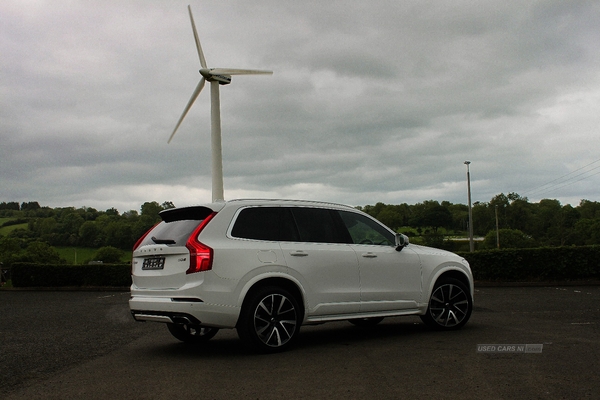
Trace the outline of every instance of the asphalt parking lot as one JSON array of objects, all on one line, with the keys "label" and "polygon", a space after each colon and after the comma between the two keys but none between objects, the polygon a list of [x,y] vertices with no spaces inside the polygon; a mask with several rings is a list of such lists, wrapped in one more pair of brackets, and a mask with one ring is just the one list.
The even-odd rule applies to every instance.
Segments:
[{"label": "asphalt parking lot", "polygon": [[[129,315],[126,292],[64,292],[0,291],[0,396],[5,399],[94,399],[117,398],[138,399],[207,398],[277,399],[328,398],[333,399],[464,398],[526,398],[530,399],[597,398],[600,393],[600,330],[600,286],[564,287],[476,287],[475,312],[470,321],[462,330],[454,332],[430,332],[416,317],[390,318],[373,328],[359,328],[345,322],[303,327],[296,347],[284,354],[258,355],[247,352],[233,330],[220,331],[207,347],[187,346],[174,340],[162,324],[134,322]],[[517,345],[531,345],[527,351]]]}]

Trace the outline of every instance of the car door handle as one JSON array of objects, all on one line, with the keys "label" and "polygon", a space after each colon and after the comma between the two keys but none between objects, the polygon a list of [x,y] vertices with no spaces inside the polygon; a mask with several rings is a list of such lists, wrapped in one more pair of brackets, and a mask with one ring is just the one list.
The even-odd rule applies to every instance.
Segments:
[{"label": "car door handle", "polygon": [[367,258],[376,258],[377,256],[376,254],[371,252],[366,252],[368,253],[364,253],[363,252],[362,257]]},{"label": "car door handle", "polygon": [[308,256],[308,253],[307,253],[303,251],[299,250],[297,251],[291,251],[290,254],[291,256],[302,257]]}]

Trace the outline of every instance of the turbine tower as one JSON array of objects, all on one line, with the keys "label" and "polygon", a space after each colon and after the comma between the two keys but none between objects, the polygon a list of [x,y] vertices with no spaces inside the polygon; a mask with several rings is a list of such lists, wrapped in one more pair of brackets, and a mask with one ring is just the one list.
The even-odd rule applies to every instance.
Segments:
[{"label": "turbine tower", "polygon": [[212,202],[219,202],[224,201],[223,176],[221,133],[220,100],[219,85],[226,85],[231,83],[231,75],[238,75],[272,74],[273,71],[220,68],[208,68],[201,46],[190,6],[188,4],[188,9],[193,32],[197,50],[201,67],[199,71],[202,76],[180,118],[168,141],[170,143],[177,130],[198,96],[204,87],[206,81],[210,82],[211,110],[211,154],[212,160],[211,164],[212,178]]}]

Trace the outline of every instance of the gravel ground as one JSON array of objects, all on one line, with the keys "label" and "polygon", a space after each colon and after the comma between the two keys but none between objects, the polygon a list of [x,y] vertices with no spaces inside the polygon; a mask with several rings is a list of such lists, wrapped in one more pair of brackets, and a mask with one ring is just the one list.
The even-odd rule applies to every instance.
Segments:
[{"label": "gravel ground", "polygon": [[[121,292],[0,292],[0,396],[6,400],[93,399],[121,398],[132,399],[282,399],[372,399],[427,398],[496,399],[518,398],[537,399],[597,398],[600,391],[600,287],[476,287],[474,314],[462,330],[451,332],[435,332],[426,328],[417,317],[386,318],[379,326],[366,329],[358,328],[344,321],[316,326],[302,326],[297,346],[282,354],[258,355],[246,351],[234,330],[222,330],[205,346],[187,346],[173,339],[162,324],[134,322],[130,316],[127,303],[130,294]],[[477,351],[482,344],[493,345],[535,344],[544,346],[540,353],[488,352]]]},{"label": "gravel ground", "polygon": [[127,302],[130,292],[101,292],[9,291],[0,291],[0,393],[20,387],[30,379],[42,379],[70,367],[91,359],[104,355],[121,347],[154,329],[164,329],[161,325],[136,323],[129,313]]}]

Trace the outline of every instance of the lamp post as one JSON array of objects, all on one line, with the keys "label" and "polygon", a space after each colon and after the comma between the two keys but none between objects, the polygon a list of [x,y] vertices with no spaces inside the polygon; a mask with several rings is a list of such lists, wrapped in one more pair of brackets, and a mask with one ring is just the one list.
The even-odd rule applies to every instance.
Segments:
[{"label": "lamp post", "polygon": [[473,231],[473,227],[472,220],[473,222],[472,213],[471,191],[470,182],[470,171],[469,166],[471,162],[466,160],[464,163],[467,167],[467,175],[468,197],[468,203],[469,223],[468,221],[469,229],[469,244],[470,252],[474,251]]}]

